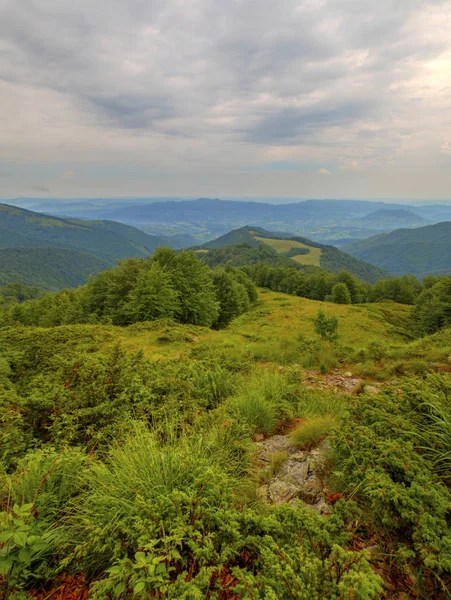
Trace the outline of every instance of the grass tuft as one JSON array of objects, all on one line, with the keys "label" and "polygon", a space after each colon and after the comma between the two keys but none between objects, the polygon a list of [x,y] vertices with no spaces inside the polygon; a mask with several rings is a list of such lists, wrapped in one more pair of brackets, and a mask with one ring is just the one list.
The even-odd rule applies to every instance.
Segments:
[{"label": "grass tuft", "polygon": [[289,434],[292,443],[302,449],[309,450],[318,445],[334,428],[337,422],[333,416],[329,415],[309,419],[301,424]]}]

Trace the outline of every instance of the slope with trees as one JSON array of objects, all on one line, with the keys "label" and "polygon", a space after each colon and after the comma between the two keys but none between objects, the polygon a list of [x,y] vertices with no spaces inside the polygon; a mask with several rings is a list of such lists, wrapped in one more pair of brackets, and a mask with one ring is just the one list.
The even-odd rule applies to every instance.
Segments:
[{"label": "slope with trees", "polygon": [[368,238],[343,247],[345,251],[362,260],[368,261],[397,275],[412,274],[421,277],[430,274],[445,274],[451,272],[451,222],[445,222],[414,229],[402,229]]}]

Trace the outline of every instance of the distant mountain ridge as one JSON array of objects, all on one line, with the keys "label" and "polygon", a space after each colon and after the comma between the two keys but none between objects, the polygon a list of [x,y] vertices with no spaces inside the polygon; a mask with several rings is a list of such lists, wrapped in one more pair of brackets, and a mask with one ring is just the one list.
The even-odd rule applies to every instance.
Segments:
[{"label": "distant mountain ridge", "polygon": [[409,273],[422,277],[428,274],[444,274],[451,273],[451,223],[450,221],[413,229],[399,229],[386,234],[381,234],[343,246],[343,250],[362,260],[365,260],[390,271],[396,275],[401,275]]},{"label": "distant mountain ridge", "polygon": [[[430,205],[416,206],[404,204],[363,200],[304,200],[299,202],[275,204],[266,201],[232,200],[223,200],[216,198],[181,199],[145,198],[123,199],[107,199],[68,200],[36,199],[36,210],[65,217],[69,216],[92,219],[104,219],[133,225],[150,234],[163,236],[182,235],[194,236],[199,244],[251,223],[266,229],[297,234],[322,243],[334,245],[343,239],[360,239],[402,227],[414,227],[451,219],[451,205]],[[29,208],[33,203],[32,198],[15,201]]]}]

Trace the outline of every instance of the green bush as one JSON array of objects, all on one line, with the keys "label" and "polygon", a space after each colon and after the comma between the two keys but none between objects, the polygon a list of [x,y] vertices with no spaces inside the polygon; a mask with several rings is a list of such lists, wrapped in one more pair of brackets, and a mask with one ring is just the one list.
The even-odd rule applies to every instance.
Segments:
[{"label": "green bush", "polygon": [[430,377],[425,381],[414,379],[405,383],[402,396],[394,390],[381,392],[377,397],[361,397],[336,429],[331,441],[340,465],[337,473],[348,490],[368,511],[374,528],[382,532],[389,552],[395,557],[397,567],[409,574],[409,563],[416,563],[418,571],[415,590],[417,594],[428,593],[421,587],[431,573],[435,574],[439,587],[443,577],[451,572],[451,537],[449,525],[450,490],[439,480],[438,475],[447,480],[449,471],[449,412],[450,384],[441,378]]}]

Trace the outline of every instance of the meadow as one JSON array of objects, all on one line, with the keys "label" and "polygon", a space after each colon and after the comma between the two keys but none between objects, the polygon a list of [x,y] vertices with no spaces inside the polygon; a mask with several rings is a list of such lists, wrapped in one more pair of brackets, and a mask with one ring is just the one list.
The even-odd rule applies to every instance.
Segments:
[{"label": "meadow", "polygon": [[[259,288],[255,303],[221,329],[178,323],[166,317],[125,326],[83,323],[44,327],[6,324],[0,331],[1,466],[0,471],[0,595],[11,600],[35,598],[125,598],[306,599],[447,598],[451,571],[449,447],[451,388],[449,354],[451,334],[449,328],[419,339],[411,334],[411,306],[390,301],[347,305],[316,301]],[[255,461],[260,442],[284,435],[305,454],[325,447],[326,509],[320,514],[301,500],[269,505],[258,492],[263,482],[274,479],[289,455],[275,451],[264,473]],[[322,336],[317,329],[318,310],[339,323],[334,336]]]}]

